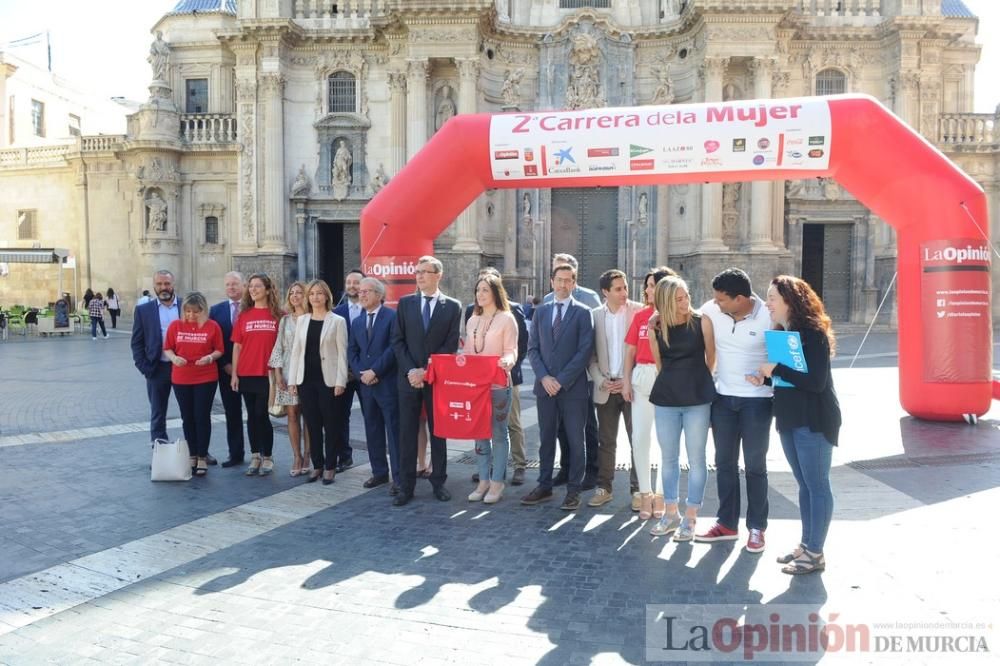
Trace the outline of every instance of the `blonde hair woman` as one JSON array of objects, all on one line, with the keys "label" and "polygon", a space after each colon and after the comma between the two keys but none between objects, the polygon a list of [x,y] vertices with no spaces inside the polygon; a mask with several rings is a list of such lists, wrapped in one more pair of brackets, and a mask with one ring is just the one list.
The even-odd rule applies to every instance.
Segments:
[{"label": "blonde hair woman", "polygon": [[341,430],[334,397],[344,394],[347,381],[347,325],[345,319],[333,313],[333,297],[328,285],[323,280],[314,280],[307,285],[307,314],[300,316],[297,321],[287,380],[291,392],[298,396],[310,435],[313,470],[309,477],[309,483],[318,480],[321,474],[324,486],[333,483],[340,444]]},{"label": "blonde hair woman", "polygon": [[[664,536],[674,533],[674,541],[690,541],[693,536],[698,510],[702,504],[707,480],[706,450],[712,403],[716,397],[712,371],[715,361],[714,333],[710,319],[692,309],[687,285],[680,277],[666,276],[657,283],[654,296],[658,319],[649,338],[658,373],[650,393],[650,402],[654,405],[657,436],[661,447],[665,513],[652,529],[651,534]],[[685,516],[682,520],[678,510],[679,496],[679,448],[682,431],[689,464],[688,487]]]},{"label": "blonde hair woman", "polygon": [[[286,314],[280,320],[277,339],[269,361],[269,366],[273,369],[276,387],[275,394],[275,404],[286,406],[289,439],[293,455],[293,463],[290,470],[290,476],[294,477],[308,473],[310,452],[308,432],[303,433],[301,413],[297,396],[289,391],[283,370],[288,368],[294,339],[297,318],[306,314],[306,286],[304,282],[295,281],[288,288],[285,301]],[[304,433],[304,453],[301,445]]]}]

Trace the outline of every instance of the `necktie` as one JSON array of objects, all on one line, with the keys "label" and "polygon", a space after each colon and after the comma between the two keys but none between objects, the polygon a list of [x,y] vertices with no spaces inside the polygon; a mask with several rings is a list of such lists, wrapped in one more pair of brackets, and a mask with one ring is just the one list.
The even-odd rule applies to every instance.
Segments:
[{"label": "necktie", "polygon": [[431,296],[424,296],[425,302],[423,306],[422,313],[423,324],[425,331],[429,328],[431,316],[431,312],[430,303],[433,297]]},{"label": "necktie", "polygon": [[231,300],[231,324],[235,325],[238,316],[239,310],[239,306],[237,302]]},{"label": "necktie", "polygon": [[375,314],[376,313],[368,313],[367,328],[367,338],[370,343]]},{"label": "necktie", "polygon": [[558,337],[563,320],[563,303],[556,303],[557,310],[555,320],[553,324],[553,337],[556,338]]}]

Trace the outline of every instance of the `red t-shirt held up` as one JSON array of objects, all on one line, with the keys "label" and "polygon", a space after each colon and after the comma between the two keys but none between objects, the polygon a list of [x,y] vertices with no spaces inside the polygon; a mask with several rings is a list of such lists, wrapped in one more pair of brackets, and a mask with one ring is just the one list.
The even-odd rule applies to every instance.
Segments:
[{"label": "red t-shirt held up", "polygon": [[272,316],[269,309],[256,307],[240,312],[231,336],[231,342],[241,345],[236,372],[239,377],[259,377],[268,375],[268,363],[277,338],[278,328],[278,320]]},{"label": "red t-shirt held up", "polygon": [[629,329],[625,337],[625,343],[636,347],[635,364],[654,364],[655,362],[650,345],[649,338],[648,323],[656,309],[648,307],[636,313]]},{"label": "red t-shirt held up", "polygon": [[194,365],[196,361],[215,352],[223,353],[223,335],[220,327],[215,321],[208,319],[203,326],[181,320],[172,321],[168,328],[163,348],[186,360],[188,365],[182,366],[173,365],[171,379],[173,384],[190,385],[216,382],[218,378],[217,363],[213,362],[203,366]]},{"label": "red t-shirt held up", "polygon": [[506,372],[498,366],[500,356],[433,354],[430,358],[425,381],[433,385],[434,435],[442,438],[465,439],[490,439],[492,435],[492,414],[491,385],[505,385],[507,381]]}]

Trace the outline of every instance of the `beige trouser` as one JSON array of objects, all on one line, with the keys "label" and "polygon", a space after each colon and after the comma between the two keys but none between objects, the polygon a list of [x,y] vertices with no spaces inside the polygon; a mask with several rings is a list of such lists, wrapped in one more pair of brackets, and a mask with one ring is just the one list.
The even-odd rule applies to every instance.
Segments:
[{"label": "beige trouser", "polygon": [[[640,492],[645,493],[653,492],[651,480],[651,466],[652,430],[654,423],[654,406],[648,399],[657,374],[655,364],[639,364],[633,369],[632,378],[633,397],[632,404],[632,439],[633,455]],[[662,483],[661,474],[656,474],[656,493],[662,494]]]},{"label": "beige trouser", "polygon": [[526,469],[526,456],[524,434],[521,422],[521,415],[519,393],[520,386],[512,386],[511,408],[508,417],[508,427],[510,442],[510,453],[515,469]]}]

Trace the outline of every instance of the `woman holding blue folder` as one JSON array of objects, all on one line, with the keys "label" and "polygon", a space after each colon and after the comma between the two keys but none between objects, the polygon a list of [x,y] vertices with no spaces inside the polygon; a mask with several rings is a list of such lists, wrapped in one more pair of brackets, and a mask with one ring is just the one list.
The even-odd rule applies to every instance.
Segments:
[{"label": "woman holding blue folder", "polygon": [[780,379],[784,382],[774,382],[774,414],[783,449],[799,487],[799,504],[802,527],[802,542],[790,553],[778,558],[784,573],[796,575],[825,570],[824,544],[833,513],[833,497],[830,482],[832,448],[837,442],[841,421],[839,404],[833,385],[830,360],[835,350],[835,340],[830,319],[820,299],[807,282],[793,276],[779,276],[773,279],[767,293],[767,305],[777,329],[798,332],[805,371],[796,370],[783,363],[767,362],[760,367],[760,375],[746,377],[755,385]]}]

